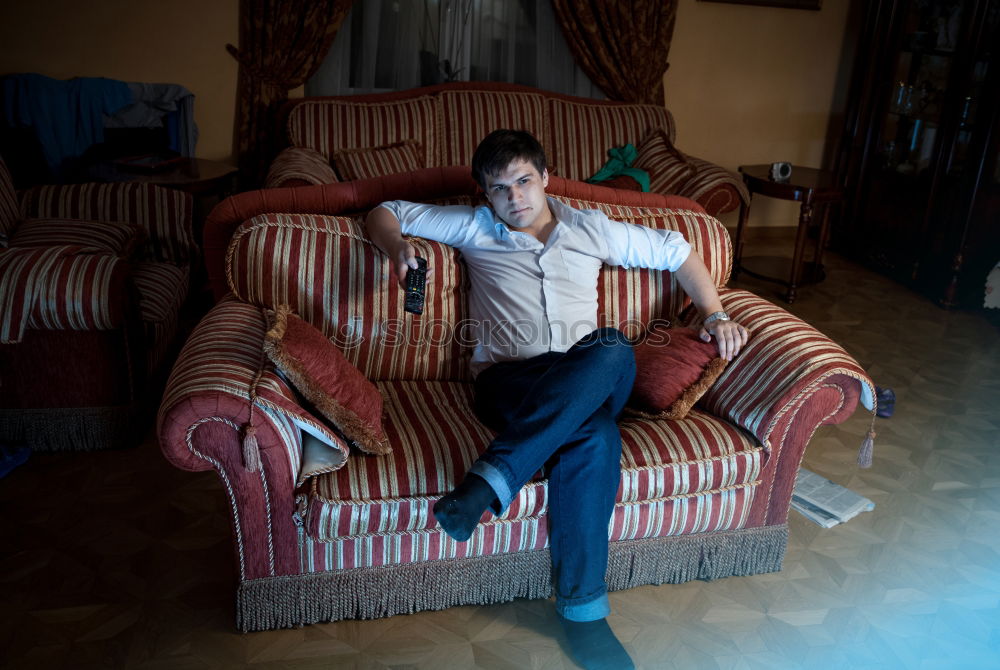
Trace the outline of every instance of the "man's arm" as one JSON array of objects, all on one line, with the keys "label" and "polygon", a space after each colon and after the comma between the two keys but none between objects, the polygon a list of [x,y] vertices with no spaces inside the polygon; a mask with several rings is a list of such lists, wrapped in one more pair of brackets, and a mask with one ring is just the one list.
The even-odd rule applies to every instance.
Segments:
[{"label": "man's arm", "polygon": [[396,216],[387,208],[379,206],[372,210],[366,218],[365,226],[367,233],[374,243],[389,256],[393,271],[396,275],[401,285],[405,285],[406,274],[409,268],[417,269],[417,264],[415,259],[416,253],[414,247],[402,236],[400,223]]},{"label": "man's arm", "polygon": [[[702,319],[716,312],[724,311],[718,293],[710,275],[699,255],[692,251],[676,273],[679,283],[698,309]],[[746,343],[748,338],[747,329],[732,320],[715,320],[706,326],[702,326],[699,335],[706,342],[715,336],[721,358],[732,360]]]}]

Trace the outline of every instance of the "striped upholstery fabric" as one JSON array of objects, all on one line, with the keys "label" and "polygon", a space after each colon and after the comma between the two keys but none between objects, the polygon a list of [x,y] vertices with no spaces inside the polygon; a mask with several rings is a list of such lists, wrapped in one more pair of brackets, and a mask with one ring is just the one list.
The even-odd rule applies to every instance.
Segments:
[{"label": "striped upholstery fabric", "polygon": [[[301,547],[302,567],[305,572],[318,572],[338,569],[395,565],[454,558],[464,558],[545,549],[548,545],[546,514],[542,513],[516,520],[491,519],[477,526],[468,542],[456,542],[439,529],[429,529],[328,537],[314,535],[311,526]],[[617,503],[609,524],[609,540],[614,541],[743,528],[757,488],[750,484],[715,491],[634,503]]]},{"label": "striped upholstery fabric", "polygon": [[180,310],[188,294],[189,280],[189,269],[166,263],[139,262],[133,265],[133,282],[139,294],[139,309],[145,332],[147,370],[155,371],[168,352],[178,330]]},{"label": "striped upholstery fabric", "polygon": [[226,257],[229,286],[237,298],[268,309],[280,304],[290,304],[294,312],[332,338],[352,364],[373,381],[392,379],[469,379],[467,362],[471,352],[455,334],[466,312],[462,267],[456,262],[457,252],[446,246],[414,237],[417,254],[427,259],[434,271],[428,278],[426,306],[420,319],[403,311],[403,294],[397,281],[390,277],[388,259],[369,241],[356,219],[326,216],[269,214],[252,218],[235,232]]},{"label": "striped upholstery fabric", "polygon": [[144,259],[184,264],[191,262],[196,248],[191,232],[192,210],[192,196],[181,191],[145,184],[118,183],[110,184],[87,184],[37,187],[27,190],[23,201],[26,216],[33,218],[50,218],[132,223],[144,229],[150,242],[145,246]]},{"label": "striped upholstery fabric", "polygon": [[433,96],[422,96],[400,101],[362,103],[336,100],[308,101],[295,106],[289,114],[287,125],[289,139],[293,146],[309,147],[329,157],[337,150],[356,148],[384,146],[409,139],[416,140],[422,149],[420,167],[435,167],[438,154],[436,105]]},{"label": "striped upholstery fabric", "polygon": [[6,247],[16,225],[20,218],[20,209],[16,192],[14,188],[11,175],[4,161],[0,158],[0,248]]},{"label": "striped upholstery fabric", "polygon": [[[443,165],[470,165],[473,152],[479,143],[486,135],[494,130],[502,128],[531,131],[547,151],[551,151],[550,133],[546,118],[545,100],[541,94],[527,93],[479,91],[445,92],[440,93],[440,102],[443,112],[443,140],[442,145]],[[554,164],[552,156],[548,156],[550,164]]]},{"label": "striped upholstery fabric", "polygon": [[[436,499],[454,487],[494,435],[473,416],[471,384],[460,382],[380,382],[379,387],[386,401],[386,431],[394,452],[384,457],[352,457],[345,468],[312,479],[308,527],[313,537],[331,539],[352,535],[431,529],[436,525],[430,510]],[[623,473],[617,501],[626,505],[742,486],[757,480],[760,473],[762,451],[748,434],[707,414],[697,411],[681,422],[659,422],[633,418],[622,423],[623,449]],[[534,517],[544,513],[547,503],[545,483],[537,480],[522,489],[499,521],[511,521]]]},{"label": "striped upholstery fabric", "polygon": [[578,103],[560,99],[550,99],[548,103],[550,112],[549,122],[552,130],[552,138],[549,161],[559,166],[560,176],[583,181],[597,172],[605,162],[608,149],[629,143],[637,144],[655,128],[663,128],[672,142],[674,135],[672,119],[663,106],[630,104],[600,105],[584,102]]},{"label": "striped upholstery fabric", "polygon": [[303,147],[288,147],[279,153],[269,168],[266,179],[265,188],[272,188],[288,186],[315,185],[333,183],[339,181],[327,157],[314,149]]},{"label": "striped upholstery fabric", "polygon": [[77,246],[11,248],[0,254],[0,344],[21,342],[26,328],[57,330],[105,330],[120,326],[123,314],[121,298],[128,268],[117,257],[102,253],[90,253]]},{"label": "striped upholstery fabric", "polygon": [[862,388],[862,402],[866,407],[873,408],[874,388],[863,368],[839,346],[801,320],[758,296],[742,290],[724,289],[720,291],[725,311],[749,329],[750,338],[740,356],[730,363],[720,378],[701,399],[700,404],[711,413],[732,422],[750,432],[763,444],[775,447],[772,430],[792,401],[805,391],[812,390],[834,375],[844,375],[858,380]]},{"label": "striped upholstery fabric", "polygon": [[695,168],[695,173],[686,183],[679,194],[697,201],[708,211],[717,214],[737,209],[742,202],[748,203],[750,197],[745,185],[738,175],[710,162],[690,156],[685,157]]},{"label": "striped upholstery fabric", "polygon": [[421,151],[418,143],[412,139],[386,146],[366,148],[341,150],[334,154],[334,164],[339,175],[344,181],[368,178],[413,171],[421,167],[419,155]]},{"label": "striped upholstery fabric", "polygon": [[[254,420],[266,422],[281,438],[281,444],[290,463],[293,477],[297,481],[301,462],[301,441],[291,419],[310,425],[347,457],[348,447],[337,435],[298,405],[294,393],[275,373],[262,351],[265,320],[261,310],[228,296],[213,307],[188,339],[171,373],[160,407],[160,423],[174,405],[204,400],[212,407],[217,406],[219,394],[249,401],[249,387],[260,366],[264,363],[264,372],[257,386],[257,404],[265,416]],[[293,480],[290,486],[297,486],[298,482]],[[281,422],[275,417],[285,417]]]},{"label": "striped upholstery fabric", "polygon": [[91,248],[109,253],[122,258],[129,258],[135,252],[145,235],[144,231],[134,224],[124,223],[62,219],[25,219],[18,226],[9,242],[11,247],[76,246]]},{"label": "striped upholstery fabric", "polygon": [[637,149],[637,156],[633,166],[648,172],[650,176],[650,191],[667,194],[680,194],[697,169],[687,160],[685,156],[675,149],[663,130],[658,128],[652,131],[640,144]]}]

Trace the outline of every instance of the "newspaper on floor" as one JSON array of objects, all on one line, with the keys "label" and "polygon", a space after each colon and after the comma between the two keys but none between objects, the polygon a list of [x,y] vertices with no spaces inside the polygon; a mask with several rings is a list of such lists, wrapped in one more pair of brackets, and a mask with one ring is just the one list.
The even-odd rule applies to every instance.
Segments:
[{"label": "newspaper on floor", "polygon": [[872,501],[828,480],[802,467],[798,471],[792,497],[791,506],[810,520],[825,528],[844,523],[862,512],[874,510],[874,505]]}]

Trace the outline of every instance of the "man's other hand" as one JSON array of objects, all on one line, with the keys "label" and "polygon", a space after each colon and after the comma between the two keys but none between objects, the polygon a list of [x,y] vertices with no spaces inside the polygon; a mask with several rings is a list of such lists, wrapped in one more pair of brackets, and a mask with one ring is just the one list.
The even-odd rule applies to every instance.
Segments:
[{"label": "man's other hand", "polygon": [[715,336],[720,356],[730,362],[748,341],[748,330],[733,320],[719,320],[710,323],[708,327],[702,327],[699,334],[700,338],[707,343]]}]

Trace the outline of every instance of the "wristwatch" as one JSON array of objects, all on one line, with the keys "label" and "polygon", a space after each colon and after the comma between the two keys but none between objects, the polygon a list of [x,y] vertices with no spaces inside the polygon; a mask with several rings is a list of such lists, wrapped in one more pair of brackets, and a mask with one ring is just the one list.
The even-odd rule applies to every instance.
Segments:
[{"label": "wristwatch", "polygon": [[731,320],[727,313],[724,311],[716,311],[706,317],[703,321],[703,327],[706,327],[710,324],[716,321],[727,321]]}]

